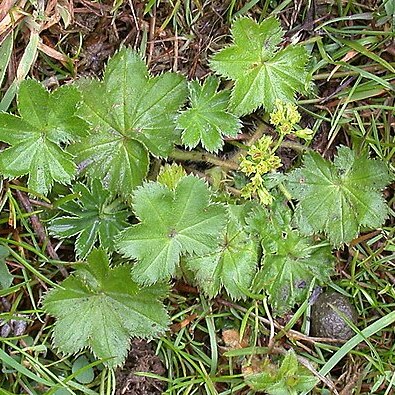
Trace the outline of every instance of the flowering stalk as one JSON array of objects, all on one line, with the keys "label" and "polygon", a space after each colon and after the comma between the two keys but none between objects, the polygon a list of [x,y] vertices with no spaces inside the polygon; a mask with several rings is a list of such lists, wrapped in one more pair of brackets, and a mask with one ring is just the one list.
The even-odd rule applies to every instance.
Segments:
[{"label": "flowering stalk", "polygon": [[275,153],[280,146],[284,139],[289,134],[293,134],[306,140],[311,140],[313,131],[309,129],[298,129],[298,124],[301,118],[296,105],[289,103],[285,103],[280,100],[276,100],[276,109],[270,114],[270,122],[274,125],[279,137],[273,147],[273,139],[269,136],[265,135],[249,148],[247,154],[242,157],[239,168],[244,174],[250,178],[250,182],[241,189],[241,197],[250,198],[257,197],[261,204],[270,205],[274,199],[264,184],[264,175],[274,171],[282,166],[281,160]]}]

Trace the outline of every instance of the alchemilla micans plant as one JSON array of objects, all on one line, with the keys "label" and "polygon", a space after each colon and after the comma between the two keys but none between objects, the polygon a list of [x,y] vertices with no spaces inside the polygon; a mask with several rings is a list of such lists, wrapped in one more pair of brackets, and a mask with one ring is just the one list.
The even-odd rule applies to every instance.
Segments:
[{"label": "alchemilla micans plant", "polygon": [[[25,177],[30,194],[49,195],[56,183],[65,185],[70,191],[49,223],[49,234],[60,240],[73,238],[76,257],[80,260],[72,274],[43,297],[42,306],[46,312],[56,318],[53,331],[54,344],[62,353],[73,354],[87,347],[110,368],[121,365],[126,357],[131,337],[154,338],[167,331],[170,320],[163,303],[173,279],[183,277],[211,299],[225,292],[234,300],[266,295],[274,314],[283,314],[307,298],[310,284],[329,284],[334,264],[331,249],[350,242],[364,230],[380,227],[386,219],[389,211],[382,192],[393,177],[385,163],[341,145],[332,162],[308,149],[301,165],[284,175],[277,150],[287,133],[309,141],[312,131],[298,127],[300,116],[294,103],[296,95],[309,91],[308,53],[302,45],[281,46],[284,34],[277,19],[270,18],[258,23],[246,17],[235,20],[232,29],[232,42],[211,57],[210,66],[215,74],[202,81],[188,81],[181,74],[168,72],[153,77],[141,56],[132,49],[122,48],[108,63],[102,79],[86,78],[49,92],[37,81],[28,80],[21,83],[18,95],[18,115],[0,113],[0,140],[8,145],[0,154],[0,173],[7,179]],[[211,187],[206,180],[187,172],[179,165],[164,164],[159,172],[149,171],[151,163],[170,161],[177,145],[211,154],[221,151],[226,138],[236,137],[242,128],[241,117],[256,111],[268,117],[276,132],[273,136],[265,135],[251,145],[240,148],[238,176],[245,174],[240,195],[232,196],[225,190]],[[299,368],[292,353],[282,362],[297,372]],[[273,375],[271,384],[253,384],[265,388],[277,385]],[[228,89],[220,89],[223,80],[229,80]],[[301,387],[311,379],[293,383]]]}]

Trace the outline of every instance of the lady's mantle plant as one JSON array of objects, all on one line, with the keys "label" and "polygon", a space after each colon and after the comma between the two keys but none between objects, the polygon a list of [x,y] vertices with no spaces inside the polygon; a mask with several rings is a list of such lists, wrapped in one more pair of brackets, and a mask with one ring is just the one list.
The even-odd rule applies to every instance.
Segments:
[{"label": "lady's mantle plant", "polygon": [[134,280],[142,284],[150,284],[167,279],[174,276],[182,255],[201,255],[206,254],[213,250],[218,244],[218,237],[226,222],[225,217],[225,209],[222,205],[211,203],[209,190],[204,181],[193,176],[187,176],[180,179],[173,190],[157,182],[146,183],[135,191],[133,198],[133,210],[140,223],[123,231],[117,241],[117,249],[124,257],[136,259],[138,262],[132,270],[132,276]]},{"label": "lady's mantle plant", "polygon": [[262,361],[254,361],[254,365],[250,366],[243,366],[243,373],[245,381],[252,390],[270,395],[297,395],[305,392],[309,393],[314,386],[318,383],[318,379],[310,373],[308,369],[299,364],[295,352],[291,349],[284,357],[279,366],[272,363],[268,357]]},{"label": "lady's mantle plant", "polygon": [[113,195],[109,190],[104,188],[100,180],[94,179],[90,188],[81,183],[76,183],[72,189],[72,193],[79,197],[60,205],[60,210],[66,214],[59,216],[52,220],[48,229],[51,234],[61,239],[76,236],[75,247],[76,257],[79,259],[85,259],[97,242],[103,248],[110,252],[114,252],[114,239],[119,233],[122,230],[129,226],[127,219],[131,214],[126,205],[122,202],[120,198],[114,199]]},{"label": "lady's mantle plant", "polygon": [[[240,169],[257,180],[245,194],[249,198],[258,195],[260,202],[217,198],[203,179],[185,173],[180,167],[164,167],[156,181],[153,173],[147,181],[150,158],[169,158],[176,143],[191,149],[200,146],[213,153],[223,148],[224,136],[236,136],[241,124],[238,116],[250,113],[261,107],[268,112],[288,108],[297,92],[304,92],[309,81],[305,68],[308,58],[303,46],[294,44],[280,49],[283,32],[275,17],[257,23],[247,18],[238,18],[232,26],[232,43],[212,57],[210,65],[217,74],[233,81],[231,91],[218,90],[220,80],[211,76],[201,83],[196,80],[188,83],[182,75],[168,72],[152,77],[142,59],[134,50],[123,48],[109,61],[102,80],[84,79],[50,93],[33,80],[22,82],[18,96],[18,116],[0,113],[0,140],[9,145],[0,155],[0,173],[9,179],[28,176],[27,183],[32,193],[48,194],[55,182],[70,185],[77,176],[81,180],[70,188],[72,201],[60,207],[65,214],[50,221],[50,232],[61,239],[76,236],[75,250],[78,257],[87,262],[76,264],[74,273],[43,298],[44,309],[56,318],[53,343],[64,353],[74,353],[88,347],[111,368],[122,364],[126,356],[131,336],[152,337],[161,335],[170,321],[161,301],[168,291],[167,282],[185,269],[192,273],[192,280],[208,297],[216,297],[224,288],[232,299],[245,298],[259,292],[268,294],[274,314],[283,313],[306,298],[311,281],[328,282],[332,267],[331,246],[348,242],[364,228],[381,226],[389,211],[380,193],[391,178],[385,165],[342,147],[332,164],[315,153],[306,154],[303,167],[281,177],[285,187],[299,203],[294,214],[283,202],[284,198],[274,189],[268,193],[265,175],[281,166],[280,159],[274,154],[281,140],[275,142],[266,136],[245,155]],[[114,250],[122,256],[116,255],[116,266],[109,263]],[[274,115],[272,121],[277,127],[283,118]],[[267,383],[261,385],[259,376],[255,388],[269,388]],[[289,356],[284,361],[291,361],[296,372],[295,358]],[[267,208],[259,203],[270,203],[275,197],[272,207]],[[217,200],[238,202],[224,205]],[[306,130],[300,137],[309,138]]]},{"label": "lady's mantle plant", "polygon": [[0,152],[0,173],[7,178],[15,178],[28,175],[28,186],[31,191],[46,195],[51,189],[54,183],[70,184],[77,174],[77,167],[73,160],[73,156],[64,150],[64,146],[81,139],[88,134],[86,122],[76,116],[76,111],[81,99],[81,93],[73,86],[63,86],[50,94],[40,83],[33,80],[27,80],[21,84],[18,96],[18,109],[20,117],[5,113],[0,113],[0,141],[7,143],[10,147]]},{"label": "lady's mantle plant", "polygon": [[307,295],[307,288],[315,277],[322,285],[329,282],[334,259],[331,253],[331,246],[326,242],[317,243],[312,237],[307,237],[300,233],[292,224],[292,211],[281,201],[281,197],[277,196],[270,208],[256,207],[248,218],[249,230],[253,235],[258,235],[263,251],[260,269],[255,276],[253,287],[255,293],[267,292],[273,310],[279,314],[283,314],[292,306],[303,301]]},{"label": "lady's mantle plant", "polygon": [[288,175],[287,184],[292,196],[300,201],[295,212],[295,220],[301,232],[305,234],[311,234],[323,231],[334,246],[349,242],[356,237],[362,228],[375,228],[380,227],[387,217],[389,210],[388,206],[382,196],[381,191],[392,179],[386,164],[380,161],[369,159],[364,156],[358,156],[350,148],[342,146],[338,151],[333,163],[326,161],[318,153],[310,152],[304,156],[304,167],[295,170]]},{"label": "lady's mantle plant", "polygon": [[97,358],[103,358],[108,366],[113,367],[122,364],[126,357],[131,335],[148,338],[162,334],[166,329],[169,323],[168,315],[161,301],[166,295],[169,288],[163,285],[141,288],[130,278],[130,267],[126,265],[121,265],[111,268],[106,251],[94,249],[89,255],[85,263],[78,264],[74,273],[61,283],[61,287],[53,289],[45,296],[43,304],[46,311],[57,318],[54,329],[54,343],[62,353],[75,353],[86,347],[90,348]]},{"label": "lady's mantle plant", "polygon": [[309,57],[304,47],[300,45],[290,45],[283,49],[279,49],[284,33],[278,20],[272,17],[258,23],[248,18],[243,17],[236,20],[232,27],[232,33],[233,43],[221,50],[211,58],[210,66],[217,74],[234,81],[229,108],[237,115],[243,115],[251,113],[261,106],[268,112],[273,111],[276,101],[288,102],[293,101],[296,92],[305,92],[308,82],[308,76],[305,67]]},{"label": "lady's mantle plant", "polygon": [[81,141],[71,146],[68,151],[74,156],[81,173],[85,174],[91,179],[100,178],[108,189],[126,199],[130,197],[135,187],[141,184],[147,174],[149,165],[149,154],[159,157],[167,157],[171,152],[175,143],[180,143],[180,132],[176,129],[174,120],[180,107],[186,101],[187,87],[185,79],[182,75],[168,72],[156,77],[150,76],[146,65],[137,53],[128,49],[122,49],[108,63],[102,81],[87,79],[79,80],[78,87],[82,93],[83,101],[78,114],[90,124],[90,133]]},{"label": "lady's mantle plant", "polygon": [[177,125],[182,131],[182,143],[188,148],[194,148],[200,143],[208,152],[217,152],[224,145],[223,135],[235,137],[240,130],[241,124],[238,118],[228,111],[229,91],[217,91],[220,82],[215,76],[211,76],[206,79],[202,85],[197,81],[192,81],[188,83],[190,107],[180,113],[177,119]]}]

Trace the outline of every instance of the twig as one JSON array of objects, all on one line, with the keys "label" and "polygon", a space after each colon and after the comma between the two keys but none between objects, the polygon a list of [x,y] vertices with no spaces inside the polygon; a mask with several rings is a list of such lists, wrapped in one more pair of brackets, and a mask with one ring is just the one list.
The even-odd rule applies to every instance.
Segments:
[{"label": "twig", "polygon": [[269,308],[267,302],[267,298],[266,296],[263,300],[263,305],[270,324],[270,335],[268,345],[269,350],[272,350],[274,346],[275,328],[274,321],[270,313]]},{"label": "twig", "polygon": [[[341,72],[338,72],[333,75],[332,74],[332,79],[335,78],[342,78],[352,76],[354,75],[357,76],[361,74],[357,71],[351,70],[347,71]],[[379,72],[384,69],[381,65],[376,64],[374,65],[364,65],[358,66],[365,71],[372,72]],[[315,74],[312,78],[312,80],[323,80],[328,78],[329,73],[322,73],[320,74]],[[395,62],[389,62],[390,66],[395,66]]]},{"label": "twig", "polygon": [[174,56],[173,71],[176,72],[177,72],[178,68],[179,48],[178,47],[178,35],[177,30],[175,30],[175,34],[173,47],[174,49]]},{"label": "twig", "polygon": [[359,370],[360,368],[357,363],[357,365],[353,365],[353,368],[356,370],[352,373],[351,377],[347,377],[346,383],[344,387],[340,392],[339,395],[347,395],[353,393],[353,389],[355,389],[357,383],[361,375],[361,373]]},{"label": "twig", "polygon": [[[40,221],[36,214],[32,214],[30,217],[30,221],[34,230],[36,233],[41,243],[46,244],[46,248],[49,255],[52,259],[56,260],[60,260],[50,241],[47,236],[43,226]],[[34,211],[32,206],[27,196],[22,192],[16,189],[16,194],[18,199],[24,208],[26,212],[31,213]],[[58,264],[56,265],[63,277],[68,277],[68,273],[66,269],[62,266]]]},{"label": "twig", "polygon": [[4,0],[0,6],[0,21],[2,21],[9,11],[14,5],[16,2],[16,0]]},{"label": "twig", "polygon": [[149,25],[149,44],[147,60],[147,66],[149,66],[152,59],[155,43],[154,39],[155,37],[156,14],[156,3],[155,5],[154,3],[152,11],[153,10]]},{"label": "twig", "polygon": [[33,205],[41,207],[52,210],[54,208],[53,205],[39,200],[33,199],[29,199],[30,203]]}]

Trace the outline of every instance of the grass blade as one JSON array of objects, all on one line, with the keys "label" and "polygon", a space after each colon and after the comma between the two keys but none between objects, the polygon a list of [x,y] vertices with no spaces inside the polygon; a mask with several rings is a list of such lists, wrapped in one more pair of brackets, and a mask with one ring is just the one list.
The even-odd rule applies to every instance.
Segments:
[{"label": "grass blade", "polygon": [[0,103],[0,112],[7,111],[15,96],[18,90],[19,85],[21,81],[25,79],[31,67],[35,61],[38,49],[39,37],[39,33],[32,30],[29,42],[25,50],[18,67],[17,71],[17,75],[15,79],[6,92]]},{"label": "grass blade", "polygon": [[[366,339],[380,331],[395,322],[395,311],[394,311],[381,318],[361,331],[361,333],[356,335],[346,342],[324,365],[319,372],[320,375],[324,376],[328,374],[348,353],[360,343]],[[305,392],[301,395],[305,395],[309,392]]]},{"label": "grass blade", "polygon": [[1,348],[0,351],[0,359],[4,364],[8,365],[19,372],[20,373],[24,376],[28,377],[34,381],[40,384],[42,384],[50,387],[54,386],[52,385],[54,384],[38,376],[19,363],[5,352]]},{"label": "grass blade", "polygon": [[7,69],[10,59],[12,51],[13,45],[13,35],[12,33],[8,35],[8,36],[3,42],[0,47],[0,86],[1,88],[4,79],[5,73]]}]

